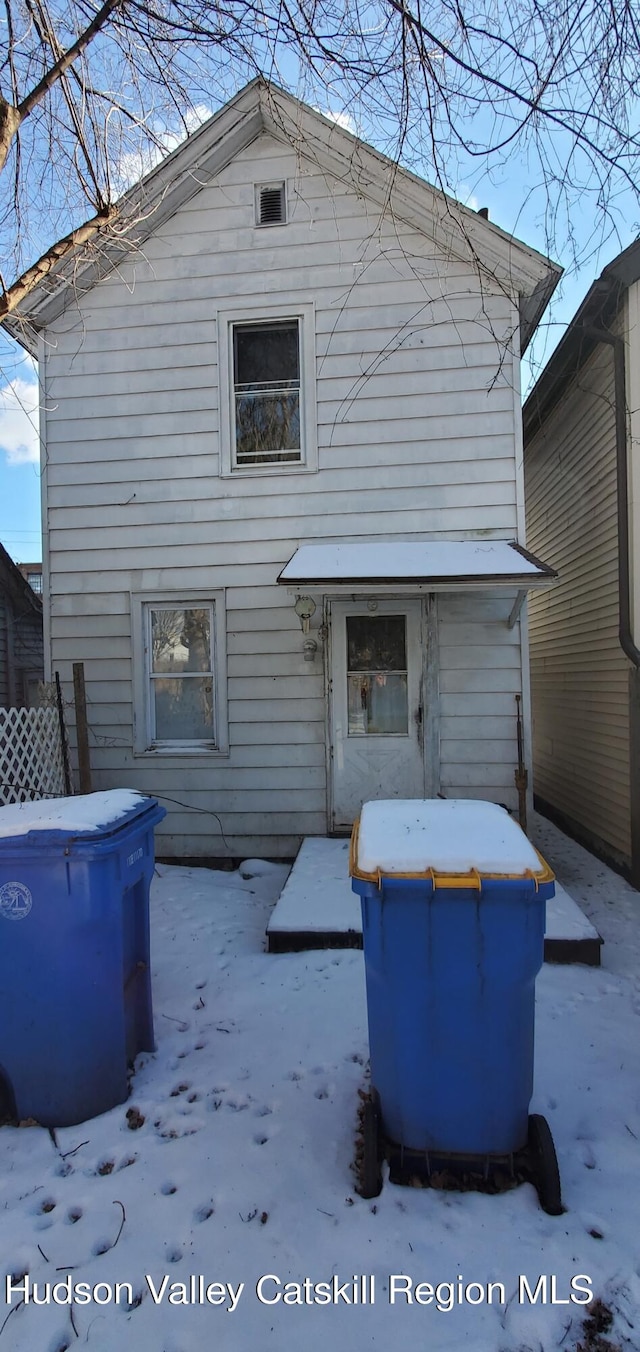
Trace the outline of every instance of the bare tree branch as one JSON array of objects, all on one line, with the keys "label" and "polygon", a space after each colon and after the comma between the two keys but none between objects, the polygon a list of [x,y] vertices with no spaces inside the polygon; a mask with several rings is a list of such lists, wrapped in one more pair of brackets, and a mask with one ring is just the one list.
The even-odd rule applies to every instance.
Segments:
[{"label": "bare tree branch", "polygon": [[50,247],[18,280],[4,290],[0,300],[0,320],[12,312],[16,307],[51,271],[54,266],[77,248],[95,238],[98,233],[116,214],[116,207],[105,208],[101,214],[86,222]]},{"label": "bare tree branch", "polygon": [[[96,8],[92,0],[4,0],[6,49],[0,60],[0,252],[6,260],[4,314],[15,304],[17,275],[22,296],[71,248],[110,227],[118,194],[243,84],[257,74],[289,84],[298,95],[339,119],[455,196],[461,182],[505,172],[513,156],[528,167],[529,181],[522,194],[538,194],[549,252],[593,248],[592,236],[617,229],[619,195],[626,192],[625,213],[640,219],[640,0],[428,0],[284,0],[106,0]],[[592,202],[594,228],[578,239],[575,211],[584,219],[586,198]],[[48,262],[51,239],[63,236]]]},{"label": "bare tree branch", "polygon": [[20,103],[17,107],[8,103],[0,96],[0,171],[3,169],[12,139],[21,123],[45,97],[56,83],[81,55],[97,33],[103,29],[113,12],[122,4],[124,0],[106,0],[92,21],[74,43],[65,51],[60,53],[57,58],[41,79]]}]

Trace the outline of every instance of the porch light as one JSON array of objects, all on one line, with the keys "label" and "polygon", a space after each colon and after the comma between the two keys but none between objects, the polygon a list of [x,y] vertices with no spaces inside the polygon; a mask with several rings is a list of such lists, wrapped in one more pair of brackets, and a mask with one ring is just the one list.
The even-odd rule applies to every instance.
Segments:
[{"label": "porch light", "polygon": [[308,634],[310,626],[310,621],[316,610],[316,603],[310,596],[299,596],[296,600],[294,609],[300,621],[303,634]]}]

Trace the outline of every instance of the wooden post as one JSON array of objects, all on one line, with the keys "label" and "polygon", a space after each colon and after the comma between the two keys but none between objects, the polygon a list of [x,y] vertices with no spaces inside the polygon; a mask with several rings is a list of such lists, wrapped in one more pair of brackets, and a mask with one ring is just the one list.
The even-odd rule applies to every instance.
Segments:
[{"label": "wooden post", "polygon": [[73,664],[74,702],[75,706],[80,793],[90,793],[92,789],[88,734],[84,672],[84,665],[81,661]]},{"label": "wooden post", "polygon": [[68,797],[72,794],[72,787],[64,711],[59,672],[55,671],[56,698],[61,742],[65,788],[65,792]]}]

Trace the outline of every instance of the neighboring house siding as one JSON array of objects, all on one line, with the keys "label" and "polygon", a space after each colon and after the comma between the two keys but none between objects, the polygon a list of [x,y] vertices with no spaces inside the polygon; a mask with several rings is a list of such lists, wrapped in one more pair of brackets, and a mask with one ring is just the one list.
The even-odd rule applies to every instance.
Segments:
[{"label": "neighboring house siding", "polygon": [[7,610],[8,604],[6,598],[0,594],[0,707],[7,707],[9,703],[9,672],[8,649],[8,617]]},{"label": "neighboring house siding", "polygon": [[532,598],[529,603],[533,721],[534,787],[536,794],[624,863],[630,856],[628,662],[619,644],[617,512],[613,371],[611,349],[599,346],[526,448],[527,546],[559,571],[560,584]]},{"label": "neighboring house siding", "polygon": [[0,707],[18,707],[37,702],[37,683],[43,679],[43,629],[41,603],[36,599],[6,552],[0,546]]},{"label": "neighboring house siding", "polygon": [[14,617],[14,642],[15,680],[16,686],[15,697],[18,705],[35,705],[37,701],[37,683],[43,680],[44,668],[42,615],[26,611]]},{"label": "neighboring house siding", "polygon": [[[277,576],[299,542],[312,538],[517,537],[518,517],[514,419],[513,303],[502,293],[481,289],[476,271],[431,249],[427,238],[381,215],[347,184],[331,180],[266,136],[236,158],[212,188],[205,188],[145,243],[143,256],[102,281],[52,326],[44,346],[52,663],[68,681],[73,660],[84,660],[96,783],[129,782],[220,814],[231,853],[239,853],[250,836],[253,849],[273,854],[275,834],[282,854],[293,851],[296,835],[326,830],[326,702],[321,651],[315,663],[304,663],[300,627]],[[318,471],[219,476],[219,385],[216,313],[242,304],[267,309],[273,305],[314,303],[317,387]],[[133,757],[130,592],[181,593],[226,588],[230,758]],[[444,737],[447,790],[513,800],[514,732],[512,691],[520,688],[518,634],[501,621],[495,646],[490,623],[465,647],[448,599],[443,605],[443,697],[469,709],[468,737],[490,770],[458,768],[461,738]],[[162,847],[184,854],[217,853],[221,833],[216,821],[174,805]],[[258,232],[253,226],[254,184],[282,179],[290,184],[291,223]],[[458,621],[478,615],[476,600],[458,602]],[[496,716],[505,735],[492,744]]]}]

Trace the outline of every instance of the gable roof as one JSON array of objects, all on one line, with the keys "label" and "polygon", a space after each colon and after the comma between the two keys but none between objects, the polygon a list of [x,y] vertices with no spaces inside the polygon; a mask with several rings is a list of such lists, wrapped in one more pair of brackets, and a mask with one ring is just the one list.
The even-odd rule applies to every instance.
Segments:
[{"label": "gable roof", "polygon": [[64,256],[3,321],[3,327],[35,356],[37,352],[37,334],[62,312],[70,296],[86,292],[208,183],[213,181],[234,158],[264,132],[293,148],[325,171],[353,184],[363,195],[429,237],[447,255],[466,260],[519,301],[521,349],[526,348],[561,274],[561,267],[393,161],[290,94],[258,77],[243,89],[119,200],[114,234],[114,221],[94,232],[89,243]]},{"label": "gable roof", "polygon": [[523,412],[525,445],[539,428],[551,409],[560,399],[567,386],[596,347],[599,340],[593,329],[609,327],[619,310],[628,288],[640,278],[640,239],[638,239],[606,266],[589,290],[525,402]]}]

